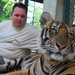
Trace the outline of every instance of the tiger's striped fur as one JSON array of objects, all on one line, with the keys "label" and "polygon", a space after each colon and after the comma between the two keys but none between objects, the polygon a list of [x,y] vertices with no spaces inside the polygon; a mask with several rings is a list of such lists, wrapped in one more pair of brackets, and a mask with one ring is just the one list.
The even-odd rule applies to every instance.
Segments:
[{"label": "tiger's striped fur", "polygon": [[[28,59],[23,62],[27,62],[28,65],[29,64],[31,63],[32,64],[28,66],[30,67],[25,68],[25,71],[24,69],[19,71],[13,72],[11,72],[4,75],[75,75],[75,64],[74,53],[75,35],[75,28],[64,23],[57,21],[57,22],[53,20],[49,21],[51,22],[48,22],[42,30],[40,36],[41,45],[40,43],[39,43],[41,47],[41,54],[39,55],[40,54],[33,55],[30,57],[31,56],[27,57],[30,58]],[[36,57],[35,58],[30,59],[32,57],[34,56],[35,56]],[[24,63],[24,67],[26,64],[26,63]],[[36,56],[38,56],[38,57],[37,59]],[[29,62],[30,61],[32,62]]]},{"label": "tiger's striped fur", "polygon": [[5,62],[4,64],[0,64],[0,73],[5,73],[14,71],[21,70],[21,63],[23,62],[23,58],[19,58],[17,59],[11,60],[4,58],[3,58]]},{"label": "tiger's striped fur", "polygon": [[[75,60],[71,61],[72,60],[64,61],[62,62],[51,59],[49,55],[47,54],[43,54],[39,57],[40,58],[36,60],[28,69],[14,72],[8,73],[4,75],[75,75]],[[36,56],[36,55],[35,54],[35,56]]]}]

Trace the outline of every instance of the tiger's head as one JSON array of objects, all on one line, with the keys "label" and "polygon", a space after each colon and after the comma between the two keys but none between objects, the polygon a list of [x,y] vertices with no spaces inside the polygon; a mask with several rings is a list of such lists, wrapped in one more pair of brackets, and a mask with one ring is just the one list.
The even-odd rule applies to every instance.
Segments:
[{"label": "tiger's head", "polygon": [[74,32],[75,30],[73,29],[74,28],[64,23],[57,21],[57,22],[53,20],[51,20],[46,24],[48,25],[46,25],[42,28],[40,37],[41,39],[40,38],[41,46],[40,44],[41,48],[41,52],[44,53],[49,53],[51,58],[55,60],[62,61],[70,59],[71,61],[74,57],[74,40],[75,36]]}]

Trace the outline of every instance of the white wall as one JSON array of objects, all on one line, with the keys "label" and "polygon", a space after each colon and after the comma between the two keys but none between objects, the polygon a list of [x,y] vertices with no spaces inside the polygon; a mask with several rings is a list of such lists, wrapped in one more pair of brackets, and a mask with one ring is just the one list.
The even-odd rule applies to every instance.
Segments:
[{"label": "white wall", "polygon": [[43,12],[44,11],[45,13],[45,11],[50,13],[52,15],[53,19],[58,21],[62,21],[63,15],[63,8],[64,0],[44,0]]}]

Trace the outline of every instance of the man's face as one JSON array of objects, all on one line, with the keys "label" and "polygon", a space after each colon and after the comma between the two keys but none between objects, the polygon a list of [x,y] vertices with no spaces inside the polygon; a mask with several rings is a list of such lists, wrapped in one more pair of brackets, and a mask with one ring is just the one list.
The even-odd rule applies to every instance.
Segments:
[{"label": "man's face", "polygon": [[16,27],[20,27],[24,25],[27,17],[26,18],[26,13],[25,9],[17,7],[15,7],[13,11],[10,15],[11,18],[14,26]]}]

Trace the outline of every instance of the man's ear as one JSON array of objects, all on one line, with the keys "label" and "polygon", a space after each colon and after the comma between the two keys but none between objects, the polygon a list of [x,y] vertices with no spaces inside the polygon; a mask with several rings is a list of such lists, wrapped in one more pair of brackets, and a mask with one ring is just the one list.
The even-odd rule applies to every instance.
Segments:
[{"label": "man's ear", "polygon": [[10,18],[12,15],[12,13],[10,13]]},{"label": "man's ear", "polygon": [[10,20],[12,17],[12,13],[10,13]]}]

